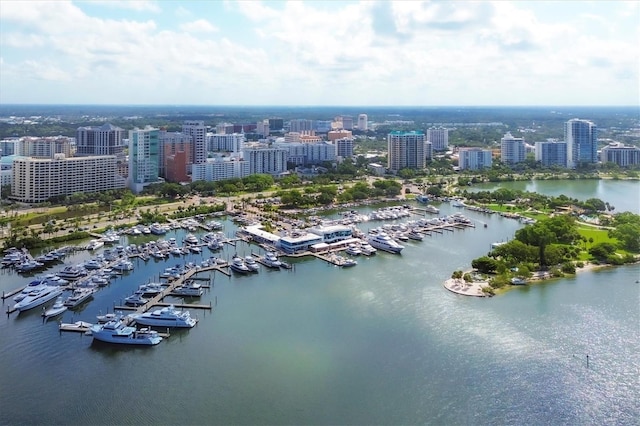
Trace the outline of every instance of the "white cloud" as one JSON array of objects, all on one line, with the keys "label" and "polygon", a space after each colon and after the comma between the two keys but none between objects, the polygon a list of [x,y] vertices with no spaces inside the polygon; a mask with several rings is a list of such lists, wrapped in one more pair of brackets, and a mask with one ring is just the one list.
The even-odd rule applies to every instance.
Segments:
[{"label": "white cloud", "polygon": [[220,28],[214,27],[211,23],[204,19],[199,19],[194,21],[185,23],[180,25],[180,29],[183,31],[188,32],[211,33],[218,32]]},{"label": "white cloud", "polygon": [[152,1],[146,0],[91,0],[92,5],[93,4],[114,8],[130,10],[141,12],[151,12],[158,13],[162,11],[158,3]]}]

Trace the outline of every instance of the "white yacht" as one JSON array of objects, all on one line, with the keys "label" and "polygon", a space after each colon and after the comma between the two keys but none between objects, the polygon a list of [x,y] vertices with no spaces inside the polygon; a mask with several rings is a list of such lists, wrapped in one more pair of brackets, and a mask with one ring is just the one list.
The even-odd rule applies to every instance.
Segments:
[{"label": "white yacht", "polygon": [[250,270],[254,272],[258,272],[260,268],[260,266],[256,261],[253,256],[249,255],[247,255],[244,259],[245,264]]},{"label": "white yacht", "polygon": [[60,278],[74,280],[86,275],[87,273],[83,267],[79,266],[67,266],[60,271],[56,273]]},{"label": "white yacht", "polygon": [[362,249],[355,244],[354,245],[353,243],[348,245],[346,250],[344,251],[348,254],[354,256],[358,256],[362,254],[364,254],[363,253]]},{"label": "white yacht", "polygon": [[93,297],[94,289],[92,288],[76,288],[70,296],[63,302],[66,307],[73,308],[78,306]]},{"label": "white yacht", "polygon": [[262,260],[266,266],[273,268],[279,268],[282,266],[281,261],[280,261],[275,253],[271,251],[267,251],[269,252],[266,252]]},{"label": "white yacht", "polygon": [[144,328],[138,331],[135,327],[126,326],[120,319],[115,319],[103,324],[95,324],[90,327],[91,333],[94,339],[100,341],[110,343],[137,345],[144,345],[149,346],[158,344],[162,341],[162,337],[155,331]]},{"label": "white yacht", "polygon": [[64,304],[64,300],[63,300],[62,296],[58,296],[55,303],[48,309],[43,312],[42,316],[46,319],[48,319],[56,316],[59,315],[68,309]]},{"label": "white yacht", "polygon": [[365,256],[369,256],[375,254],[378,250],[372,246],[367,242],[364,242],[360,244],[360,249]]},{"label": "white yacht", "polygon": [[172,290],[172,295],[194,297],[201,297],[204,291],[201,285],[197,283],[193,280],[187,280],[183,285],[175,287],[173,291]]},{"label": "white yacht", "polygon": [[104,246],[104,241],[96,239],[93,239],[87,244],[86,249],[91,251],[96,250]]},{"label": "white yacht", "polygon": [[190,234],[187,234],[184,240],[185,243],[190,244],[197,244],[199,243],[198,238],[192,233],[188,233]]},{"label": "white yacht", "polygon": [[162,292],[164,288],[161,283],[154,283],[153,282],[149,283],[143,284],[139,286],[139,291],[143,292],[143,296],[154,296]]},{"label": "white yacht", "polygon": [[147,326],[164,327],[187,328],[195,327],[197,320],[191,317],[189,311],[177,311],[173,305],[170,306],[141,314],[131,314],[130,317],[138,324]]},{"label": "white yacht", "polygon": [[39,287],[33,290],[21,300],[15,304],[13,309],[22,312],[39,306],[61,295],[63,290],[57,286],[52,286],[44,285],[46,286]]},{"label": "white yacht", "polygon": [[245,263],[242,258],[238,257],[234,257],[231,262],[230,267],[233,271],[243,274],[249,273],[251,271],[247,265]]},{"label": "white yacht", "polygon": [[133,294],[132,295],[125,298],[125,304],[131,306],[139,306],[144,305],[149,301],[143,297],[143,293],[142,292],[138,290]]},{"label": "white yacht", "polygon": [[39,279],[31,281],[20,293],[19,293],[13,297],[14,302],[19,302],[25,298],[28,295],[35,290],[38,290],[48,285],[44,280]]},{"label": "white yacht", "polygon": [[386,251],[392,253],[399,254],[404,248],[404,247],[392,239],[388,234],[383,232],[373,235],[369,235],[368,240],[369,244],[375,248]]}]

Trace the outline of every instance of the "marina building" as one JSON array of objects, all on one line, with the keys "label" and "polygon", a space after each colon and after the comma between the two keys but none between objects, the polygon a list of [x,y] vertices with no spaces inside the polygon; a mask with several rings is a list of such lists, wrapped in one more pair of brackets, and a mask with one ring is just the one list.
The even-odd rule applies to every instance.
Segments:
[{"label": "marina building", "polygon": [[560,141],[548,140],[550,141],[536,142],[535,145],[535,160],[541,163],[545,167],[557,166],[563,168],[567,167],[567,145],[565,141]]},{"label": "marina building", "polygon": [[108,155],[123,155],[125,146],[125,140],[127,136],[127,131],[111,124],[107,123],[98,127],[79,127],[76,131],[76,155],[81,156]]},{"label": "marina building", "polygon": [[427,141],[431,142],[434,151],[446,151],[448,148],[448,129],[443,127],[432,127],[427,130]]},{"label": "marina building", "polygon": [[328,244],[352,238],[353,234],[353,231],[351,227],[343,225],[333,225],[331,226],[318,226],[306,229],[307,231],[316,235],[322,237],[322,242]]},{"label": "marina building", "polygon": [[511,165],[524,162],[526,155],[525,143],[523,138],[513,137],[511,133],[507,132],[501,139],[501,160],[503,163]]},{"label": "marina building", "polygon": [[290,254],[303,251],[309,251],[313,245],[324,242],[321,236],[309,232],[294,230],[282,236],[281,236],[276,246],[283,251]]},{"label": "marina building", "polygon": [[21,202],[32,203],[43,202],[54,196],[69,195],[76,193],[87,193],[124,188],[126,182],[117,172],[116,155],[103,156],[72,157],[67,159],[63,154],[58,154],[52,159],[42,159],[27,157],[18,157],[13,160],[12,167],[12,193],[11,198]]},{"label": "marina building", "polygon": [[426,139],[424,133],[419,131],[403,132],[399,131],[395,131],[388,134],[388,167],[392,173],[396,173],[400,170],[405,168],[416,169],[423,169],[425,166],[425,153],[424,151]]},{"label": "marina building", "polygon": [[144,129],[135,129],[129,131],[129,162],[128,187],[135,193],[141,192],[144,187],[152,183],[157,183],[159,180],[159,165],[160,161],[159,150],[159,134],[161,130],[148,126]]},{"label": "marina building", "polygon": [[582,164],[593,164],[597,163],[597,127],[593,122],[576,118],[566,122],[564,128],[565,141],[567,145],[567,167],[572,169],[577,167]]},{"label": "marina building", "polygon": [[601,150],[600,158],[603,163],[608,162],[612,162],[621,167],[628,167],[628,166],[640,164],[640,148],[633,146],[625,146],[622,144],[609,144]]},{"label": "marina building", "polygon": [[475,170],[492,167],[492,151],[487,149],[475,148],[459,148],[459,170]]}]

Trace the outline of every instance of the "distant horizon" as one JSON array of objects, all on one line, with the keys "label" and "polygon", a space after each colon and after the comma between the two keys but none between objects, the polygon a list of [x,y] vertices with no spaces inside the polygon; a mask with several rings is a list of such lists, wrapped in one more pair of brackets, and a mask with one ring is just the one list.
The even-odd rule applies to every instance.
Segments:
[{"label": "distant horizon", "polygon": [[429,105],[425,104],[407,105],[349,105],[301,104],[297,105],[291,104],[286,105],[274,104],[176,104],[170,103],[144,104],[106,103],[102,104],[98,103],[0,103],[0,108],[15,106],[56,106],[71,107],[75,106],[108,107],[200,107],[204,108],[209,107],[242,108],[354,108],[464,108],[636,108],[640,109],[640,104],[627,105],[623,104],[617,105],[600,105],[596,104],[572,105],[535,104],[529,105],[525,104],[497,105],[465,104],[453,105]]}]

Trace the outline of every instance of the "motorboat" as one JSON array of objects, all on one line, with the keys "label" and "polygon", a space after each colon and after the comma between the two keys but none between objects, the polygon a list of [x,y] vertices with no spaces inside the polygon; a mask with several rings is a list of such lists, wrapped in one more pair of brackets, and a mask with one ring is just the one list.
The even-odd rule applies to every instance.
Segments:
[{"label": "motorboat", "polygon": [[258,264],[252,255],[248,255],[244,258],[244,262],[247,267],[253,272],[258,272],[260,268],[259,262]]},{"label": "motorboat", "polygon": [[425,211],[429,213],[435,214],[439,214],[440,212],[440,210],[432,205],[428,205],[425,207]]},{"label": "motorboat", "polygon": [[188,233],[190,234],[187,234],[184,240],[185,243],[190,244],[197,244],[199,243],[198,238],[192,233]]},{"label": "motorboat", "polygon": [[121,272],[134,270],[133,269],[133,264],[131,261],[124,259],[112,266],[113,269]]},{"label": "motorboat", "polygon": [[148,346],[157,345],[162,341],[162,337],[155,331],[145,328],[138,330],[134,327],[126,326],[122,320],[118,318],[103,324],[95,324],[90,327],[91,334],[95,340],[110,343]]},{"label": "motorboat", "polygon": [[38,269],[42,268],[45,264],[36,260],[26,260],[16,265],[15,268],[18,272],[29,272]]},{"label": "motorboat", "polygon": [[341,266],[344,267],[350,267],[355,266],[357,265],[357,261],[355,259],[347,258],[342,258],[341,261]]},{"label": "motorboat", "polygon": [[245,274],[251,272],[251,269],[247,266],[242,258],[236,256],[232,260],[230,267],[232,270],[238,273]]},{"label": "motorboat", "polygon": [[193,253],[201,253],[201,247],[197,245],[191,245],[189,248],[189,250]]},{"label": "motorboat", "polygon": [[78,306],[87,301],[93,297],[94,289],[92,288],[76,288],[72,293],[64,302],[65,307],[73,308]]},{"label": "motorboat", "polygon": [[355,244],[349,244],[346,249],[345,252],[350,255],[354,256],[358,256],[362,254],[363,254],[362,249]]},{"label": "motorboat", "polygon": [[51,318],[61,314],[68,309],[64,304],[64,300],[63,300],[62,296],[58,296],[54,304],[50,308],[45,310],[41,315],[46,319]]},{"label": "motorboat", "polygon": [[275,253],[271,251],[267,251],[269,252],[266,252],[262,260],[265,265],[272,268],[280,268],[282,265],[281,261],[280,261]]},{"label": "motorboat", "polygon": [[63,290],[57,286],[52,286],[44,285],[44,286],[35,288],[21,300],[14,305],[13,309],[22,312],[37,307],[61,295]]},{"label": "motorboat", "polygon": [[30,282],[20,293],[16,294],[13,298],[14,302],[19,302],[32,292],[39,289],[43,288],[48,284],[44,280],[38,279]]},{"label": "motorboat", "polygon": [[430,200],[427,194],[420,194],[415,197],[415,198],[417,202],[424,204],[428,203]]},{"label": "motorboat", "polygon": [[103,264],[99,260],[95,259],[91,259],[84,263],[84,268],[90,270],[96,270],[102,268]]},{"label": "motorboat", "polygon": [[85,269],[81,267],[73,266],[66,266],[60,271],[55,274],[64,279],[73,280],[79,279],[81,277],[86,275],[87,273]]},{"label": "motorboat", "polygon": [[201,285],[197,283],[193,280],[187,280],[184,284],[179,286],[175,287],[173,291],[172,290],[172,295],[178,296],[199,297],[203,295],[204,291]]},{"label": "motorboat", "polygon": [[363,242],[362,244],[361,242],[360,248],[361,252],[366,256],[374,255],[377,251],[377,249],[372,246],[367,242]]},{"label": "motorboat", "polygon": [[154,296],[162,292],[164,288],[161,283],[147,283],[139,286],[139,291],[143,292],[143,296]]},{"label": "motorboat", "polygon": [[384,232],[379,233],[374,235],[369,235],[368,240],[369,244],[375,248],[386,251],[391,253],[398,254],[405,248],[403,246],[392,239],[389,235]]},{"label": "motorboat", "polygon": [[117,320],[117,319],[122,317],[122,312],[119,311],[118,313],[110,313],[98,315],[97,314],[96,319],[98,324],[104,324],[110,321]]},{"label": "motorboat", "polygon": [[138,324],[147,326],[162,327],[191,328],[195,326],[197,322],[197,320],[191,317],[189,311],[177,311],[173,305],[141,314],[130,314],[129,316]]},{"label": "motorboat", "polygon": [[85,248],[90,251],[93,251],[98,249],[104,246],[104,241],[96,239],[92,239],[87,245]]},{"label": "motorboat", "polygon": [[149,228],[150,232],[155,235],[162,235],[166,234],[168,230],[166,226],[158,223],[153,223]]},{"label": "motorboat", "polygon": [[139,290],[135,292],[132,295],[125,298],[125,303],[126,305],[135,306],[139,306],[144,305],[149,301],[143,297],[143,293]]}]

